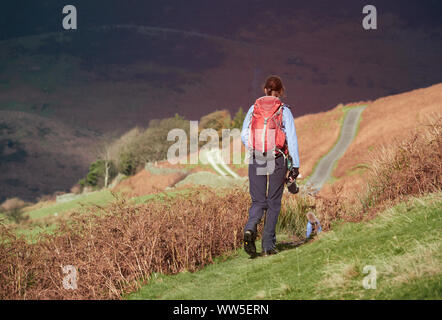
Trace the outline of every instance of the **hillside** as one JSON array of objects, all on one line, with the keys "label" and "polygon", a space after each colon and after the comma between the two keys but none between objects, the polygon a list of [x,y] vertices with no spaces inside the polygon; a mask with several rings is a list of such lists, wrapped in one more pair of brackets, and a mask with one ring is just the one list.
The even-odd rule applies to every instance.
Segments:
[{"label": "hillside", "polygon": [[[74,26],[78,7],[78,27],[67,28],[63,5],[57,0],[38,2],[0,1],[0,236],[0,300],[240,299],[244,300],[355,299],[442,299],[442,45],[442,1],[372,0],[370,19],[375,28],[367,28],[366,0],[317,1],[283,0],[272,2],[259,0],[189,1],[73,1],[69,18]],[[292,194],[284,184],[274,238],[277,252],[262,252],[261,242],[269,216],[265,209],[256,234],[257,255],[245,254],[249,242],[244,229],[251,207],[256,204],[249,191],[247,152],[237,135],[230,147],[239,153],[229,156],[243,163],[225,163],[216,147],[217,137],[225,142],[227,128],[238,133],[248,109],[263,92],[264,81],[271,75],[279,75],[284,85],[282,99],[294,115],[300,156],[299,192]],[[366,288],[367,273],[375,277],[374,287]],[[180,164],[167,161],[174,155]]]},{"label": "hillside", "polygon": [[97,133],[78,127],[71,127],[53,119],[25,112],[0,110],[0,169],[1,173],[0,184],[0,202],[9,197],[18,196],[26,200],[33,200],[42,195],[51,194],[55,191],[68,191],[75,181],[74,179],[83,176],[89,167],[90,162],[94,160],[95,156],[93,147],[98,137]]},{"label": "hillside", "polygon": [[[385,97],[374,101],[363,101],[346,105],[341,104],[328,111],[296,117],[295,122],[298,138],[301,167],[302,180],[310,175],[318,162],[335,144],[340,134],[343,118],[349,108],[359,105],[367,106],[362,113],[355,138],[346,151],[336,164],[332,174],[332,179],[323,187],[322,194],[328,193],[332,184],[343,186],[345,194],[351,191],[361,191],[364,186],[365,174],[374,151],[383,146],[389,146],[410,136],[414,130],[423,126],[431,119],[441,115],[442,83],[427,88],[415,90],[402,94]],[[239,166],[230,165],[232,169],[242,176],[247,176],[247,165],[243,164]],[[186,169],[187,165],[171,165],[166,162],[160,162],[158,166],[173,167]],[[216,173],[209,165],[199,166],[199,170],[204,170]],[[142,180],[145,185],[147,180]]]},{"label": "hillside", "polygon": [[344,187],[344,192],[357,190],[361,191],[364,186],[365,175],[370,161],[381,146],[387,147],[403,140],[408,137],[417,129],[421,129],[434,120],[442,116],[442,84],[437,84],[427,88],[415,90],[405,93],[381,98],[372,102],[363,103],[368,107],[363,111],[357,134],[353,142],[343,156],[338,162],[332,175],[337,179],[332,181]]},{"label": "hillside", "polygon": [[[339,136],[344,115],[354,105],[364,105],[368,107],[363,111],[355,139],[343,156],[337,163],[329,183],[321,190],[325,195],[330,189],[330,183],[344,186],[344,192],[363,189],[364,183],[364,175],[373,150],[380,147],[405,138],[416,128],[425,123],[427,116],[433,117],[440,109],[440,102],[442,98],[442,84],[423,89],[415,90],[407,93],[385,97],[374,101],[359,102],[346,105],[341,104],[328,111],[296,117],[295,121],[299,142],[302,179],[308,177],[318,162],[335,144]],[[67,190],[81,177],[87,172],[88,165],[95,159],[97,152],[84,152],[93,149],[99,136],[97,133],[79,128],[71,128],[49,117],[42,117],[28,112],[2,111],[2,128],[3,144],[1,165],[5,173],[2,185],[4,185],[3,198],[10,197],[20,194],[26,199],[30,200],[39,195],[59,190]],[[153,193],[172,186],[188,174],[202,170],[218,174],[210,165],[172,165],[164,161],[157,163],[159,167],[171,168],[188,171],[187,174],[155,175],[151,177],[144,171],[124,182],[116,190],[125,190],[137,195]],[[229,165],[232,170],[241,176],[247,176],[247,164]],[[18,129],[24,125],[28,128],[25,132]],[[33,143],[35,137],[39,137],[39,144]]]},{"label": "hillside", "polygon": [[[257,36],[262,30],[251,33],[240,29],[236,38],[226,38],[200,32],[148,26],[121,25],[96,27],[81,30],[73,34],[56,32],[0,41],[0,109],[33,110],[47,113],[64,122],[103,132],[114,130],[121,132],[137,125],[145,126],[150,119],[172,116],[176,113],[195,120],[216,109],[225,108],[234,113],[240,106],[247,108],[260,93],[266,75],[274,73],[281,75],[287,89],[288,103],[294,106],[295,116],[323,111],[336,104],[375,98],[433,84],[441,81],[436,47],[431,53],[417,53],[412,57],[397,51],[394,46],[404,46],[402,38],[385,40],[389,33],[374,37],[354,27],[354,21],[339,20],[334,16],[324,17],[327,27],[319,28],[306,22],[312,13],[307,12],[303,19],[288,20],[277,28],[284,29],[312,28],[311,33],[293,33],[273,38],[273,46],[268,46]],[[429,37],[416,32],[408,34],[407,41],[440,45]],[[269,12],[266,18],[269,22],[278,18]],[[364,49],[369,45],[376,49],[369,51]],[[400,31],[395,27],[388,32]],[[271,65],[262,64],[270,59]],[[382,61],[375,58],[382,54]],[[115,128],[116,118],[119,125]]]},{"label": "hillside", "polygon": [[[414,119],[426,119],[426,116],[439,111],[439,105],[441,90],[441,85],[436,85],[425,89],[417,90],[404,94],[386,97],[373,102],[361,102],[345,106],[339,105],[329,111],[316,114],[306,115],[295,119],[299,141],[302,181],[311,174],[319,160],[335,145],[340,133],[344,115],[355,105],[366,105],[362,115],[357,134],[353,142],[338,162],[334,171],[334,175],[320,191],[320,195],[328,196],[332,186],[340,186],[344,187],[342,195],[354,197],[356,192],[362,192],[368,176],[368,170],[372,156],[369,151],[375,150],[385,144],[389,145],[396,141],[400,141],[408,137],[414,129],[420,125]],[[223,177],[209,164],[181,165],[173,165],[164,160],[149,166],[111,188],[112,192],[123,192],[126,196],[144,199],[161,194],[172,194],[177,190],[192,188],[201,184],[211,186],[235,185],[234,179]],[[66,203],[40,203],[26,209],[33,222],[36,217],[50,217],[55,214],[62,216],[71,209],[79,207],[79,203],[96,203],[100,205],[107,203],[113,200],[108,190],[96,194],[86,195],[77,200]],[[229,165],[230,169],[242,177],[247,177],[247,164]],[[351,153],[359,150],[354,146],[359,140],[363,141],[362,149],[368,151],[351,155]],[[67,152],[72,149],[73,145],[65,145],[60,152]],[[344,169],[345,174],[337,179],[336,172]],[[377,116],[381,109],[384,116]],[[13,170],[4,174],[13,175]],[[33,229],[32,224],[24,229]],[[364,163],[355,167],[353,163]],[[22,154],[17,150],[16,156]],[[71,157],[69,161],[77,158]],[[43,164],[40,168],[45,168]]]},{"label": "hillside", "polygon": [[[296,118],[295,123],[298,136],[299,149],[302,166],[301,173],[304,178],[310,175],[316,163],[334,144],[339,135],[341,123],[345,112],[345,108],[342,104],[331,110],[315,114],[311,114]],[[183,164],[171,164],[165,160],[158,162],[155,166],[156,172],[149,172],[142,170],[135,175],[127,179],[114,188],[115,191],[125,190],[129,193],[139,195],[143,192],[147,194],[164,190],[168,187],[173,187],[179,180],[184,178],[188,175],[201,171],[210,172],[211,174],[220,175],[211,165],[199,163],[197,165]],[[228,165],[231,170],[240,176],[247,177],[248,173],[248,165],[245,163]],[[242,154],[244,159],[246,150],[242,144]],[[200,160],[204,155],[200,154]],[[177,170],[182,172],[174,172]]]},{"label": "hillside", "polygon": [[[158,4],[156,21],[157,25],[142,20],[137,23],[104,21],[94,26],[85,26],[74,33],[60,32],[58,26],[49,32],[0,41],[0,105],[19,102],[27,108],[33,105],[49,104],[46,108],[60,120],[89,127],[99,131],[108,131],[114,129],[115,118],[119,119],[118,130],[126,130],[136,125],[143,125],[151,119],[172,116],[177,112],[190,119],[196,119],[218,108],[226,108],[233,113],[241,106],[246,108],[261,91],[261,86],[268,74],[277,73],[284,79],[290,103],[295,106],[296,116],[327,110],[331,106],[352,101],[371,99],[433,84],[442,81],[438,53],[442,47],[440,41],[436,41],[440,25],[428,30],[405,26],[406,20],[393,13],[385,14],[384,22],[388,27],[377,33],[367,32],[361,28],[359,19],[354,18],[355,11],[360,12],[359,3],[349,0],[345,11],[326,3],[318,4],[313,8],[299,3],[293,8],[285,4],[286,10],[272,8],[262,11],[262,3],[235,4],[236,10],[231,10],[227,4],[218,3],[197,18],[204,19],[213,14],[229,16],[229,24],[221,23],[195,26],[193,21],[183,21],[180,10],[167,13],[167,22],[157,18],[166,12],[167,4]],[[166,25],[171,20],[182,24],[178,26]],[[191,6],[180,9],[193,14]],[[272,30],[264,29],[263,25],[272,25]],[[272,45],[268,45],[268,37],[272,38]],[[422,49],[409,51],[417,47]]]},{"label": "hillside", "polygon": [[[369,177],[370,187],[361,197],[353,193],[353,198],[313,196],[303,192],[284,196],[277,227],[279,255],[252,261],[244,258],[242,248],[242,232],[250,202],[250,196],[245,188],[214,189],[210,188],[192,188],[146,196],[140,195],[148,190],[133,185],[136,197],[131,200],[116,194],[116,200],[109,199],[108,191],[57,207],[69,214],[58,215],[57,208],[44,207],[27,213],[35,217],[23,224],[1,223],[0,254],[3,258],[1,264],[0,295],[9,299],[36,298],[61,299],[120,299],[145,285],[135,298],[232,298],[253,299],[278,298],[282,299],[305,298],[390,298],[440,298],[440,244],[441,170],[440,147],[442,142],[439,122],[426,127],[421,135],[409,137],[391,150],[389,157],[379,157],[373,162]],[[80,268],[81,278],[78,290],[68,291],[57,286],[63,275],[56,271],[65,260]],[[305,240],[306,212],[313,210],[321,222],[323,232],[313,241]],[[373,291],[361,288],[365,266],[375,266],[378,271],[378,288]],[[148,165],[148,173],[134,176],[131,183],[150,179],[151,174],[162,174],[180,171]],[[153,181],[158,185],[163,182],[159,176]],[[191,287],[202,280],[197,289]]]},{"label": "hillside", "polygon": [[[297,245],[280,243],[277,248],[282,251],[275,256],[250,260],[242,250],[235,251],[218,259],[215,263],[195,273],[184,272],[173,276],[154,274],[147,285],[140,290],[127,296],[128,299],[259,299],[427,299],[442,299],[440,264],[441,260],[442,222],[440,211],[442,204],[441,194],[434,194],[421,199],[416,199],[398,205],[384,212],[377,218],[369,222],[339,225],[331,231],[321,235],[314,241],[294,249]],[[376,290],[363,288],[364,266],[375,266],[377,275]]]},{"label": "hillside", "polygon": [[[423,25],[396,11],[393,5],[378,4],[383,13],[383,29],[375,32],[367,32],[360,27],[360,1],[348,1],[342,7],[323,2],[312,5],[304,2],[282,1],[279,7],[269,7],[260,1],[237,3],[219,2],[215,4],[157,4],[153,13],[148,3],[139,1],[136,7],[105,3],[109,10],[103,13],[91,4],[82,3],[82,27],[74,32],[61,32],[59,22],[53,16],[57,1],[51,0],[42,5],[30,4],[23,7],[13,2],[1,4],[8,15],[2,27],[0,37],[0,111],[25,112],[31,117],[45,117],[71,129],[64,130],[66,139],[76,140],[75,130],[118,136],[135,126],[146,127],[150,120],[173,116],[177,113],[192,121],[218,109],[227,109],[232,115],[239,107],[248,108],[262,92],[261,86],[268,74],[280,74],[287,89],[286,102],[292,106],[295,117],[327,111],[334,106],[360,100],[373,99],[442,82],[439,53],[442,47],[440,21],[433,16]],[[68,163],[66,167],[81,166],[81,170],[55,172],[64,179],[49,178],[36,169],[31,176],[24,162],[14,163],[15,176],[1,185],[2,190],[12,189],[0,195],[1,200],[12,195],[34,199],[43,192],[62,190],[75,183],[84,173],[87,162],[80,163],[53,151],[50,161]],[[318,156],[330,146],[316,133],[316,139],[302,141],[304,170],[308,176]],[[400,4],[410,12],[432,12],[431,7]],[[90,159],[88,141],[77,153],[79,158]],[[34,134],[26,139],[26,145],[40,145],[40,134]],[[34,160],[31,156],[26,163],[30,167],[40,167],[40,156]],[[305,117],[305,128],[317,125],[308,123],[317,116]],[[336,132],[332,123],[330,139],[335,138]],[[11,138],[2,131],[1,142]],[[299,129],[303,130],[303,121],[299,120]],[[109,14],[113,10],[123,15]],[[4,167],[1,171],[9,171],[10,167]],[[16,139],[17,145],[25,143]],[[36,18],[47,15],[47,19]]]}]

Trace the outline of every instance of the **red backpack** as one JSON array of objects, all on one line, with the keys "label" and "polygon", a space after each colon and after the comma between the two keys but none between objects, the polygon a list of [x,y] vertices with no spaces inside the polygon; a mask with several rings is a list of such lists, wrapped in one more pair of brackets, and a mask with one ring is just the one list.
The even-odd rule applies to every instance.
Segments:
[{"label": "red backpack", "polygon": [[263,96],[255,101],[252,117],[249,128],[249,145],[252,149],[263,153],[272,152],[275,154],[278,152],[287,153],[286,137],[284,131],[282,130],[283,126],[282,118],[283,116],[283,104],[279,98],[272,96]]}]

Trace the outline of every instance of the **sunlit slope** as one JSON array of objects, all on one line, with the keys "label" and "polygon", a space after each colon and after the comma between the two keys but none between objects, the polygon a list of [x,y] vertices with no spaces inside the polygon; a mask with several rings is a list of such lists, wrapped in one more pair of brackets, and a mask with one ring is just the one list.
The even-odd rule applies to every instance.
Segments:
[{"label": "sunlit slope", "polygon": [[[440,299],[442,295],[441,285],[442,277],[440,266],[442,261],[441,250],[441,233],[442,221],[440,213],[441,194],[434,194],[427,197],[400,204],[380,214],[378,218],[368,222],[343,224],[320,236],[318,240],[295,248],[279,244],[280,253],[274,256],[250,260],[242,249],[234,253],[223,262],[221,258],[214,264],[194,273],[182,273],[172,276],[154,275],[148,284],[139,291],[130,295],[129,299]],[[363,270],[365,266],[376,267],[376,283],[367,280],[372,289],[363,288],[363,279],[369,274]]]},{"label": "sunlit slope", "polygon": [[338,162],[336,168],[333,173],[333,176],[341,180],[337,181],[343,185],[346,190],[355,189],[360,189],[364,184],[364,177],[370,158],[377,149],[381,146],[388,146],[401,141],[413,133],[415,129],[429,124],[431,120],[442,116],[442,84],[438,84],[427,88],[415,90],[405,93],[386,97],[379,99],[367,104],[367,108],[363,111],[357,134],[353,142],[343,156]]}]

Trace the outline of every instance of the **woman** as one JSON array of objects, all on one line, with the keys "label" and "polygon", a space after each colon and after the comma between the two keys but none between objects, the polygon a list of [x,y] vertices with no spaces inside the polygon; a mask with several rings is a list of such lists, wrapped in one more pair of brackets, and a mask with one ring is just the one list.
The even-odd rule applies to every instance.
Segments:
[{"label": "woman", "polygon": [[244,249],[252,257],[256,255],[256,249],[255,242],[257,234],[257,226],[264,214],[264,210],[267,210],[262,238],[263,255],[277,254],[275,230],[279,213],[281,208],[281,201],[287,174],[287,157],[291,155],[293,168],[289,174],[289,180],[293,181],[299,173],[299,158],[296,131],[293,117],[289,108],[283,104],[280,98],[284,93],[284,87],[281,80],[278,76],[269,76],[265,83],[263,90],[266,95],[256,100],[255,104],[250,107],[244,121],[241,134],[242,142],[250,152],[249,173],[249,187],[252,203],[249,213],[249,218],[244,229]]}]

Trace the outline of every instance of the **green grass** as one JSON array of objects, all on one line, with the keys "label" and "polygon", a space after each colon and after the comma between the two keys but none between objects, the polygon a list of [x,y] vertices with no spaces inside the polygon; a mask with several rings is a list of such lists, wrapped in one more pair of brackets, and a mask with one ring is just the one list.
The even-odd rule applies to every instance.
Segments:
[{"label": "green grass", "polygon": [[[74,210],[82,212],[87,211],[91,206],[96,205],[102,206],[110,203],[116,200],[112,195],[109,190],[102,190],[68,202],[51,205],[33,211],[25,212],[30,216],[31,224],[18,225],[15,231],[16,234],[25,236],[30,241],[38,241],[38,236],[42,233],[52,233],[56,226],[55,220],[41,223],[45,217],[55,217],[55,213],[59,217],[63,217],[69,211]],[[191,191],[190,189],[183,189],[179,190],[172,190],[154,194],[150,194],[138,197],[131,198],[130,201],[137,204],[153,200],[162,200],[167,197],[172,198],[178,195],[187,193]],[[2,216],[0,213],[0,219]]]},{"label": "green grass", "polygon": [[52,234],[55,230],[57,226],[54,222],[49,224],[41,225],[34,225],[31,227],[20,227],[15,230],[15,234],[20,237],[20,236],[24,236],[26,239],[26,241],[31,243],[34,242],[39,241],[39,236],[40,236],[44,234]]},{"label": "green grass", "polygon": [[[81,209],[90,207],[92,205],[96,205],[103,206],[115,200],[110,191],[108,190],[101,190],[67,202],[53,204],[34,210],[26,212],[32,220],[53,216],[57,213],[58,216],[61,216],[68,211],[76,209]],[[155,199],[160,199],[167,196],[170,197],[189,192],[189,189],[172,190],[164,191],[164,192],[135,197],[130,200],[136,203],[141,203]]]},{"label": "green grass", "polygon": [[59,203],[28,212],[27,213],[31,219],[38,219],[46,217],[55,215],[56,212],[59,216],[68,211],[75,209],[79,209],[84,206],[89,206],[93,204],[100,205],[104,205],[108,203],[114,199],[110,191],[106,190],[102,190],[85,196],[81,198],[66,202],[62,203]]},{"label": "green grass", "polygon": [[179,195],[185,195],[193,190],[189,189],[181,189],[177,190],[171,189],[173,190],[169,190],[159,193],[149,194],[133,198],[130,200],[137,204],[147,202],[151,200],[157,200],[161,201],[167,197],[168,198],[173,198]]},{"label": "green grass", "polygon": [[57,217],[62,217],[66,215],[68,211],[74,210],[79,211],[85,210],[92,205],[99,205],[101,206],[109,203],[115,199],[108,190],[104,190],[96,192],[71,201],[50,205],[34,210],[25,212],[25,214],[29,215],[30,220],[28,224],[20,224],[16,226],[15,233],[19,236],[24,236],[31,242],[38,241],[38,236],[43,233],[52,233],[56,228],[55,219],[44,222],[44,218]]},{"label": "green grass", "polygon": [[[322,234],[314,241],[295,248],[282,250],[278,255],[250,260],[243,250],[236,251],[227,256],[218,258],[216,262],[195,273],[181,273],[177,275],[168,275],[154,274],[149,283],[140,290],[129,295],[127,299],[442,299],[442,275],[441,271],[442,259],[442,221],[440,212],[442,207],[442,194],[440,193],[400,204],[383,212],[375,219],[368,222],[336,224],[333,230]],[[363,289],[362,282],[364,277],[363,268],[367,265],[376,266],[377,276],[377,289]]]},{"label": "green grass", "polygon": [[351,168],[346,170],[346,175],[349,176],[361,175],[365,173],[370,167],[369,164],[365,163],[359,163]]}]

